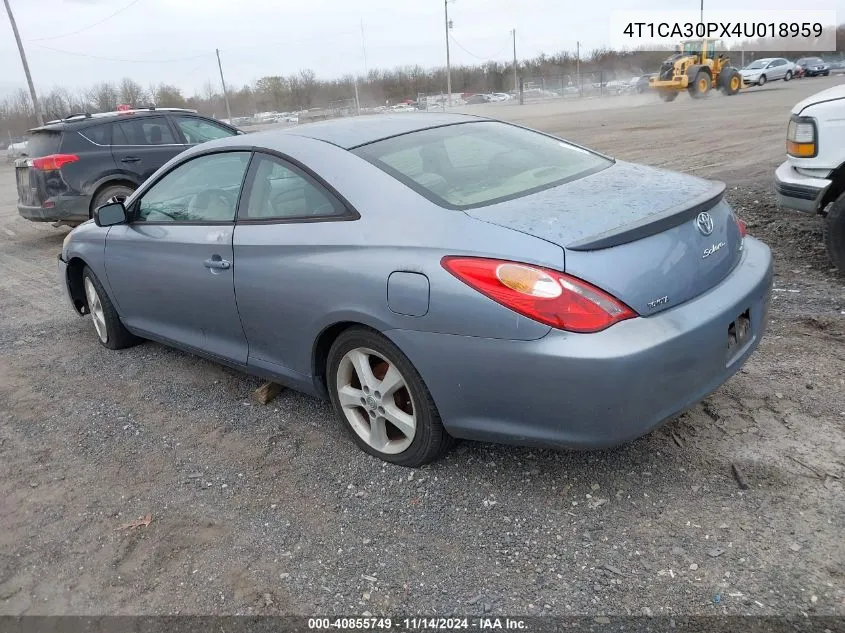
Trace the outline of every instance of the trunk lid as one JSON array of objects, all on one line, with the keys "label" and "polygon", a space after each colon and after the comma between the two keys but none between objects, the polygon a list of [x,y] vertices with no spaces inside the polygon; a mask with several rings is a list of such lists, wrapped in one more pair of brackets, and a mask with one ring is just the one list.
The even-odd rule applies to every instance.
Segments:
[{"label": "trunk lid", "polygon": [[522,232],[559,245],[565,250],[565,271],[607,291],[644,316],[681,304],[708,290],[725,278],[740,259],[742,239],[731,209],[723,199],[723,184],[669,171],[617,161],[612,167],[582,179],[514,200],[466,211],[471,217]]}]

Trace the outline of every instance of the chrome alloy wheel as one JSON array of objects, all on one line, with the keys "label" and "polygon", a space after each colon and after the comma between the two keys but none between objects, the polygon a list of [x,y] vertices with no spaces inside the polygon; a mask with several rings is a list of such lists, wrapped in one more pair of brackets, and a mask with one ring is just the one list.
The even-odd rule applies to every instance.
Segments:
[{"label": "chrome alloy wheel", "polygon": [[100,340],[104,343],[108,343],[108,335],[103,307],[101,300],[91,279],[86,277],[84,283],[84,288],[89,309],[95,329]]},{"label": "chrome alloy wheel", "polygon": [[344,355],[338,366],[336,378],[337,395],[344,414],[353,429],[362,440],[374,450],[387,454],[398,454],[409,448],[416,434],[416,419],[414,402],[405,379],[396,366],[371,349],[360,347],[351,350]]}]

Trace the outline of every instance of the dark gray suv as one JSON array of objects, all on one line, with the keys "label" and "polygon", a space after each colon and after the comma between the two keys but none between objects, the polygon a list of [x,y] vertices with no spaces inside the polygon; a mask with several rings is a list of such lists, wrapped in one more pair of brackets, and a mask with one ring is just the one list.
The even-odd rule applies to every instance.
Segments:
[{"label": "dark gray suv", "polygon": [[19,214],[25,218],[34,221],[75,225],[90,219],[94,210],[113,198],[121,200],[130,194],[147,178],[170,159],[189,147],[207,141],[244,133],[220,121],[199,115],[193,110],[152,107],[97,114],[79,114],[48,123],[31,131],[24,156],[15,161]]}]

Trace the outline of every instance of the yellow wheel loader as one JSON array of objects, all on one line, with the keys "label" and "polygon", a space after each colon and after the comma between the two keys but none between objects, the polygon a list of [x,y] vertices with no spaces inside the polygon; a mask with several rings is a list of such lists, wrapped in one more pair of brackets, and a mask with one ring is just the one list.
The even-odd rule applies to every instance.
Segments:
[{"label": "yellow wheel loader", "polygon": [[716,55],[716,41],[700,40],[688,40],[679,45],[676,53],[664,61],[658,73],[649,79],[649,87],[655,90],[664,101],[673,101],[679,93],[685,90],[694,98],[703,98],[713,89],[721,90],[725,95],[735,95],[743,86],[743,80],[738,70],[730,64],[730,58],[721,53]]}]

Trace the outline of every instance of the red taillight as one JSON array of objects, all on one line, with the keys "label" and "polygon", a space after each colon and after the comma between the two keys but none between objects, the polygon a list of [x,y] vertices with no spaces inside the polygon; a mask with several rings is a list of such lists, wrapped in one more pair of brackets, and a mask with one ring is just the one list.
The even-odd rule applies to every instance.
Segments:
[{"label": "red taillight", "polygon": [[569,275],[549,269],[515,262],[483,258],[461,257],[444,257],[441,262],[446,270],[471,287],[499,303],[527,317],[555,328],[580,333],[598,332],[620,321],[636,317],[637,313],[613,297],[592,285]]},{"label": "red taillight", "polygon": [[746,237],[747,233],[746,223],[738,218],[736,220],[738,228],[739,228],[740,236],[742,238]]},{"label": "red taillight", "polygon": [[58,170],[66,164],[78,161],[79,159],[78,155],[68,154],[54,154],[48,156],[37,158],[32,160],[31,164],[34,169],[45,171],[49,171]]}]

